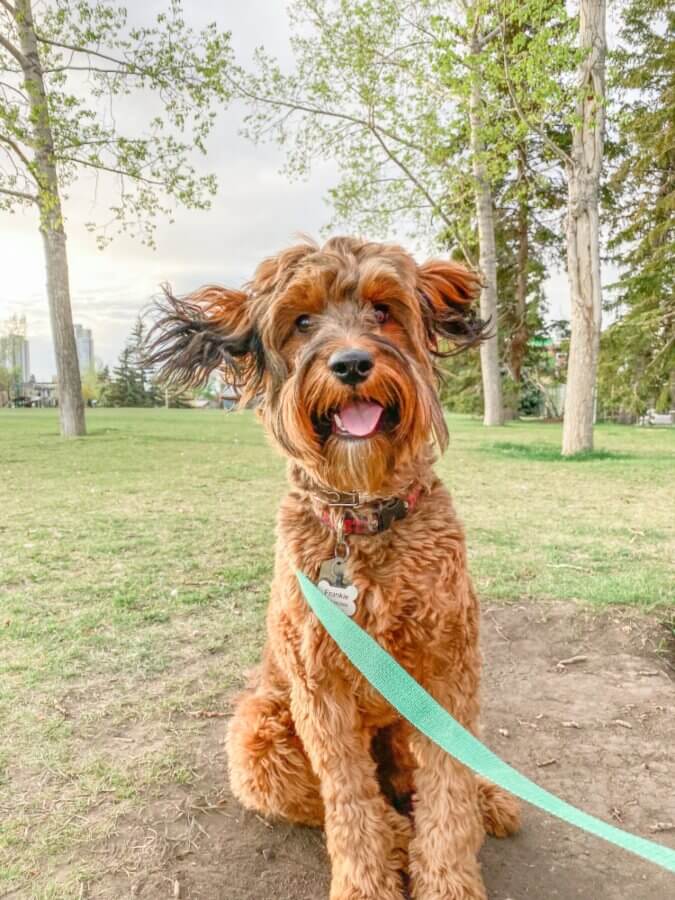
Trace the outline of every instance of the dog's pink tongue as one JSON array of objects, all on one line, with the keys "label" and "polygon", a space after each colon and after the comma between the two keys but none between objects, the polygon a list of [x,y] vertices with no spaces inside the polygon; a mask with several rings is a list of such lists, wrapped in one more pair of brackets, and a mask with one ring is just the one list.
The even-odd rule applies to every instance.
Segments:
[{"label": "dog's pink tongue", "polygon": [[369,435],[376,429],[383,411],[383,407],[376,403],[372,402],[357,401],[342,408],[339,414],[335,416],[336,422],[340,429],[356,437],[363,437]]}]

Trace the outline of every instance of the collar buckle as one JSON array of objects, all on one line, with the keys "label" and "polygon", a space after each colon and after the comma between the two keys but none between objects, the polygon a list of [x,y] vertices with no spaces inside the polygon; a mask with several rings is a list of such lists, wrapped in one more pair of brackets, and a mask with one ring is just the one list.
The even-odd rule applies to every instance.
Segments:
[{"label": "collar buckle", "polygon": [[379,525],[379,531],[383,531],[388,529],[394,521],[405,518],[407,514],[409,505],[408,501],[402,498],[397,497],[384,502],[381,506],[378,513]]},{"label": "collar buckle", "polygon": [[322,493],[326,502],[329,506],[340,507],[353,507],[361,505],[360,500],[360,496],[358,492],[341,492],[334,490],[323,490]]}]

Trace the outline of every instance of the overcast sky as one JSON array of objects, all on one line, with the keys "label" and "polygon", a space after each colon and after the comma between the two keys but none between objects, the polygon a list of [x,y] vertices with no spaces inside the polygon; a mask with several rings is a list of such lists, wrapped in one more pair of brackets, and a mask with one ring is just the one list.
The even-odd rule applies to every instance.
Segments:
[{"label": "overcast sky", "polygon": [[[81,179],[65,206],[74,320],[93,331],[96,358],[113,366],[138,312],[157,291],[159,283],[169,280],[177,292],[186,292],[206,282],[217,281],[235,287],[249,278],[259,260],[290,243],[298,231],[317,236],[331,217],[325,198],[337,175],[332,164],[316,165],[308,181],[291,182],[279,172],[284,161],[283,150],[272,145],[256,146],[238,135],[243,110],[236,106],[223,110],[211,137],[205,171],[216,172],[220,186],[210,211],[192,212],[177,208],[175,225],[159,225],[156,251],[121,237],[101,252],[83,224],[93,218],[105,220],[105,207],[95,205],[92,179]],[[42,247],[33,211],[10,215],[0,212],[0,321],[16,313],[27,317],[32,373],[40,380],[51,379],[55,371],[48,317]],[[230,31],[237,58],[244,61],[260,43],[284,61],[291,60],[284,0],[227,0],[223,2],[184,0],[186,19],[196,27],[213,18]],[[553,318],[566,316],[568,307],[565,277],[559,273],[550,280],[547,291]],[[144,10],[164,5],[157,1],[143,5]],[[368,236],[400,238],[398,234]]]}]

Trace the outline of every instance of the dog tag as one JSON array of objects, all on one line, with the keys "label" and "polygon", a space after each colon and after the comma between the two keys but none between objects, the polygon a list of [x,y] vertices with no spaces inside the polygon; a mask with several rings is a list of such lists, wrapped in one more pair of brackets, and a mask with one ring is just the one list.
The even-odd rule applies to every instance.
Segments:
[{"label": "dog tag", "polygon": [[346,560],[339,557],[335,557],[321,564],[319,576],[318,587],[326,597],[343,611],[346,615],[353,617],[356,612],[356,600],[358,596],[358,588],[351,583],[346,573]]}]

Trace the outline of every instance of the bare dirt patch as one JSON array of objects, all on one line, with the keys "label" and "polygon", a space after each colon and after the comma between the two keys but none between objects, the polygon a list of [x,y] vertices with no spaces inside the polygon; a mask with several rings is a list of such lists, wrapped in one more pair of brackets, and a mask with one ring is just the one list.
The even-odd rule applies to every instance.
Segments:
[{"label": "bare dirt patch", "polygon": [[[655,619],[617,610],[594,613],[570,604],[486,605],[483,616],[484,659],[483,719],[485,740],[498,754],[545,787],[582,808],[631,831],[675,847],[675,692],[671,634]],[[267,822],[241,809],[226,791],[222,739],[226,726],[227,697],[220,706],[171,719],[174,766],[183,753],[189,773],[186,784],[169,783],[148,795],[147,802],[116,810],[113,828],[104,802],[86,813],[94,833],[98,816],[107,816],[106,834],[81,845],[50,878],[53,898],[72,895],[58,889],[75,867],[82,869],[80,898],[143,898],[147,900],[322,900],[328,896],[328,866],[322,832]],[[488,840],[481,854],[490,900],[591,900],[650,900],[672,896],[673,876],[528,807],[521,834],[505,841]],[[99,738],[120,759],[153,737],[152,721]],[[27,884],[11,897],[36,897]]]}]

